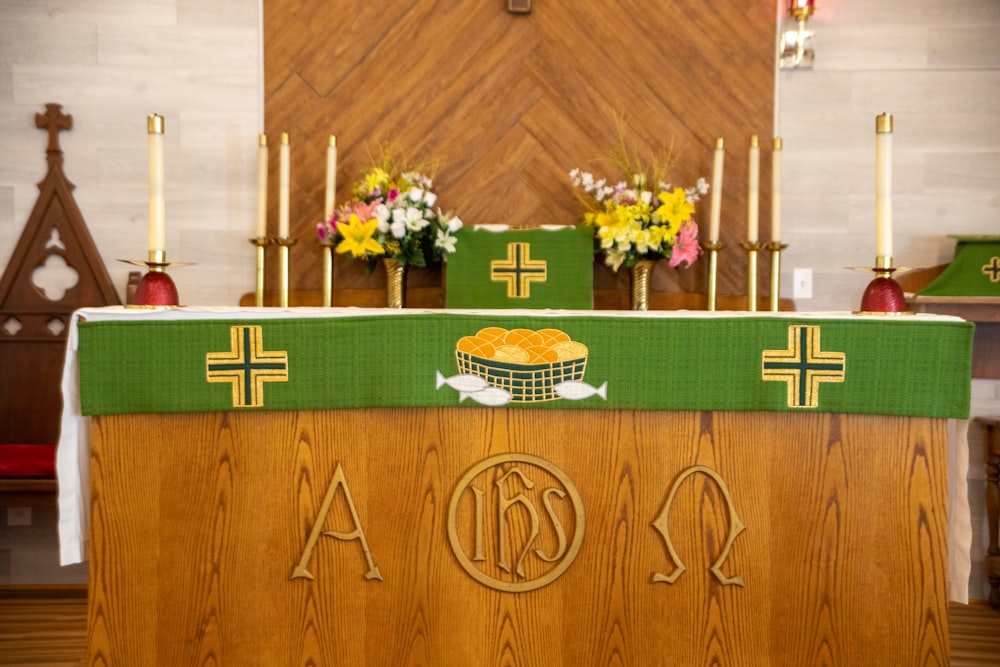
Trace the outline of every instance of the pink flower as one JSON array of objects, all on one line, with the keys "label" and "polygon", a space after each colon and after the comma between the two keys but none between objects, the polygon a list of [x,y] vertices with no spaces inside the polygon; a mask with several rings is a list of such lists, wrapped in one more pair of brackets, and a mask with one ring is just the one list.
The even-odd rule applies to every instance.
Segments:
[{"label": "pink flower", "polygon": [[329,220],[317,222],[317,234],[320,241],[325,242],[332,240],[337,234],[337,217],[336,212]]},{"label": "pink flower", "polygon": [[692,221],[683,224],[680,229],[668,263],[669,267],[676,267],[684,262],[688,268],[695,261],[702,251],[697,239],[698,229],[697,224]]},{"label": "pink flower", "polygon": [[382,202],[381,198],[378,198],[370,203],[359,202],[354,205],[352,213],[357,215],[362,222],[365,222],[375,217],[375,210]]}]

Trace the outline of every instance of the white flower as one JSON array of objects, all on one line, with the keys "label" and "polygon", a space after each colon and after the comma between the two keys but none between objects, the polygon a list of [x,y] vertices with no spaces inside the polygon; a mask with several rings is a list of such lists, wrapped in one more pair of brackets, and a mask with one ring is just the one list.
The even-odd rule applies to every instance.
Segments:
[{"label": "white flower", "polygon": [[405,236],[407,227],[406,222],[406,210],[399,208],[392,210],[392,216],[391,231],[394,238],[401,239]]},{"label": "white flower", "polygon": [[455,216],[448,220],[447,227],[447,231],[452,234],[462,228],[463,224],[462,220],[459,217]]},{"label": "white flower", "polygon": [[605,263],[613,268],[616,272],[622,264],[625,258],[625,254],[617,249],[607,249],[605,256]]},{"label": "white flower", "polygon": [[653,192],[646,190],[641,192],[640,198],[642,202],[648,205],[652,200]]},{"label": "white flower", "polygon": [[423,199],[427,207],[433,207],[436,201],[437,196],[434,192],[427,191],[424,196]]},{"label": "white flower", "polygon": [[392,215],[390,209],[382,203],[375,208],[373,213],[378,220],[377,228],[380,233],[385,234],[389,233],[390,229],[389,221]]},{"label": "white flower", "polygon": [[700,177],[694,186],[685,189],[686,198],[689,203],[694,203],[699,201],[700,197],[708,193],[709,189],[709,185],[704,177]]},{"label": "white flower", "polygon": [[418,172],[405,172],[401,174],[401,178],[405,181],[426,190],[432,188],[432,180],[428,177]]},{"label": "white flower", "polygon": [[437,237],[434,243],[435,247],[442,249],[446,253],[450,254],[455,252],[455,246],[457,241],[456,237],[452,236],[444,229],[437,229]]},{"label": "white flower", "polygon": [[420,202],[423,198],[424,192],[421,188],[413,187],[407,194],[407,198],[414,203]]},{"label": "white flower", "polygon": [[423,217],[422,213],[418,208],[406,208],[405,217],[405,225],[408,230],[413,231],[418,231],[429,225],[429,221]]}]

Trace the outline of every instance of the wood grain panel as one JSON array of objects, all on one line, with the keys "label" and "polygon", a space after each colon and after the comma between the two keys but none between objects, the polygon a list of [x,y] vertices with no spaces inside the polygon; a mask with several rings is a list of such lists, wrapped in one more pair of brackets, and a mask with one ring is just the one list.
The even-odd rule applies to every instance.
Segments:
[{"label": "wood grain panel", "polygon": [[[773,124],[774,2],[750,0],[727,4],[724,11],[711,3],[682,0],[653,8],[635,1],[610,4],[597,0],[551,0],[535,7],[530,15],[510,15],[503,4],[391,1],[374,6],[359,0],[318,1],[272,0],[264,4],[265,48],[265,129],[272,138],[287,130],[291,136],[291,232],[302,241],[292,249],[291,289],[319,289],[322,275],[314,228],[322,213],[327,135],[338,136],[338,202],[349,198],[352,184],[378,153],[379,142],[400,141],[418,162],[438,165],[434,173],[440,203],[470,223],[577,224],[581,210],[567,173],[575,167],[603,170],[602,160],[616,143],[618,118],[626,117],[629,142],[647,156],[672,146],[677,162],[670,179],[686,185],[711,174],[712,149],[718,135],[727,141],[722,240],[728,247],[720,262],[719,293],[746,293],[746,255],[737,245],[746,235],[748,137],[756,132],[769,147]],[[385,282],[381,270],[368,277],[358,263],[337,257],[333,278],[338,289],[381,289]],[[680,274],[661,266],[653,279],[653,290],[705,292],[705,266]],[[770,152],[765,149],[761,167],[761,221],[769,221]],[[595,287],[628,290],[620,277],[598,266]],[[271,160],[270,218],[277,218],[277,161]],[[424,274],[429,286],[441,286],[439,270]],[[760,276],[769,276],[770,257],[761,256]],[[700,221],[707,224],[708,201],[704,201]],[[758,289],[768,294],[766,279]]]},{"label": "wood grain panel", "polygon": [[[11,595],[0,595],[0,626],[7,630],[0,636],[0,652],[9,664],[26,665],[44,665],[48,667],[77,667],[85,664],[87,600],[85,596],[48,594],[41,598],[30,597],[34,592],[16,591]],[[949,604],[948,612],[950,635],[950,663],[952,667],[994,667],[1000,651],[1000,611],[992,609],[984,603],[965,605]]]},{"label": "wood grain panel", "polygon": [[[948,635],[946,607],[945,424],[943,420],[808,414],[456,409],[452,408],[113,416],[93,419],[93,510],[89,664],[443,665],[870,664],[872,656],[896,656],[905,664],[947,664]],[[468,470],[488,457],[507,452],[539,456],[563,471],[580,492],[585,515],[584,541],[576,558],[559,578],[537,590],[513,594],[489,587],[470,577],[449,544],[447,511],[455,487]],[[679,486],[668,516],[671,541],[686,569],[673,584],[653,583],[653,573],[670,575],[676,568],[654,523],[680,473],[695,465],[707,466],[722,478],[744,529],[720,569],[726,577],[742,577],[746,586],[723,585],[709,573],[732,528],[722,487],[703,473],[691,475]],[[345,499],[349,490],[370,552],[370,565],[359,541],[321,537],[307,560],[314,581],[293,578],[338,466],[345,476],[322,530],[347,534],[357,528]],[[536,543],[529,543],[530,512],[518,505],[511,511],[508,536],[515,555],[527,545],[547,555],[559,552],[559,542],[547,521]],[[496,579],[523,580],[497,567],[496,497],[486,492],[485,561],[477,567]],[[547,516],[536,494],[551,484],[546,472],[521,464],[530,484],[511,486]],[[471,541],[475,515],[467,491],[454,524]],[[546,571],[547,564],[533,554],[525,561],[526,580]],[[579,527],[558,500],[554,510],[570,536]],[[375,565],[383,579],[366,578]]]}]

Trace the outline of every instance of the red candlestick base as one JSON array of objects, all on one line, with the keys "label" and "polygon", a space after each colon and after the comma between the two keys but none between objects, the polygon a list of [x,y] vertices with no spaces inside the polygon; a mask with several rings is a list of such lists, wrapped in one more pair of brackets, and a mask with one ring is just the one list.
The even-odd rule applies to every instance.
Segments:
[{"label": "red candlestick base", "polygon": [[140,280],[135,293],[135,304],[146,306],[179,306],[178,292],[174,283],[168,274],[162,271],[149,271]]},{"label": "red candlestick base", "polygon": [[902,289],[896,281],[889,277],[876,277],[868,286],[863,295],[861,305],[861,312],[868,312],[900,313],[906,311],[906,303]]}]

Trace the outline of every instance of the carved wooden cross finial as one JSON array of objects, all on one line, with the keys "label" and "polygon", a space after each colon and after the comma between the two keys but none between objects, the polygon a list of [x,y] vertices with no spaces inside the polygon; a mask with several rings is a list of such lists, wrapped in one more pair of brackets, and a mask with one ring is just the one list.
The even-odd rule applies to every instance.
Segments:
[{"label": "carved wooden cross finial", "polygon": [[60,130],[70,130],[72,126],[72,116],[62,113],[61,104],[53,103],[46,103],[46,114],[36,113],[35,119],[36,128],[47,129],[49,136],[47,154],[50,168],[56,163],[61,166],[63,153],[59,143],[58,134]]}]

